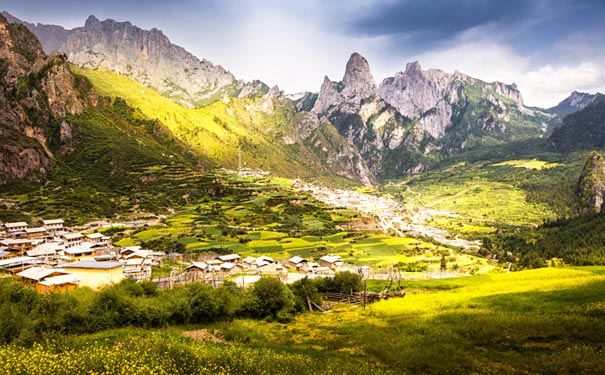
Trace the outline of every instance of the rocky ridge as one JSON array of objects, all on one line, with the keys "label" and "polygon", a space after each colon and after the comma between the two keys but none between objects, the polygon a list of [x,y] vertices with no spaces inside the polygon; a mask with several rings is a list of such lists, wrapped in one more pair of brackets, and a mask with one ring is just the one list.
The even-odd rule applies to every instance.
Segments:
[{"label": "rocky ridge", "polygon": [[591,152],[588,157],[584,166],[578,182],[577,191],[581,201],[584,212],[603,213],[605,198],[605,161],[602,155],[597,152]]},{"label": "rocky ridge", "polygon": [[[38,182],[42,181],[53,166],[53,156],[48,147],[48,141],[52,134],[49,129],[51,122],[59,120],[68,115],[77,115],[87,107],[96,105],[99,99],[87,80],[76,77],[71,72],[65,56],[56,53],[46,57],[38,40],[26,27],[18,24],[10,24],[4,16],[0,15],[0,135],[4,141],[0,144],[0,185],[16,179]],[[59,128],[59,140],[64,151],[69,151],[71,139],[71,125],[64,121]]]},{"label": "rocky ridge", "polygon": [[187,107],[197,107],[221,99],[225,95],[238,97],[259,96],[267,92],[269,88],[260,81],[248,83],[236,79],[233,74],[222,67],[204,59],[200,60],[183,48],[174,44],[158,29],[144,30],[128,22],[117,22],[111,19],[102,21],[91,15],[82,27],[67,30],[59,26],[27,23],[5,13],[14,21],[23,24],[38,37],[45,51],[49,53],[57,51],[65,54],[71,63],[87,68],[105,68],[130,77]]},{"label": "rocky ridge", "polygon": [[547,112],[554,114],[560,117],[564,117],[564,116],[583,109],[590,104],[594,102],[598,99],[603,97],[603,94],[598,93],[594,94],[585,93],[574,91],[567,98],[560,102],[557,106],[547,109]]},{"label": "rocky ridge", "polygon": [[515,84],[507,85],[500,82],[487,83],[458,72],[451,74],[435,69],[424,71],[417,62],[408,63],[405,70],[383,80],[377,88],[366,58],[353,52],[346,66],[342,81],[332,81],[326,76],[311,111],[334,125],[342,135],[358,148],[373,174],[377,176],[402,176],[420,172],[429,167],[436,152],[448,153],[481,143],[483,135],[488,135],[492,138],[507,138],[512,128],[520,128],[524,133],[534,136],[541,136],[544,119],[549,115],[525,107],[520,93]]}]

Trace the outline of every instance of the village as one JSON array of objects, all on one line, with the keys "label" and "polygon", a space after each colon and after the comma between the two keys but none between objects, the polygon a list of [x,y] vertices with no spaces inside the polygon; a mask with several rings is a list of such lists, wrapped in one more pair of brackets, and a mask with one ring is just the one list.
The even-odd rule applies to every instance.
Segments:
[{"label": "village", "polygon": [[[33,227],[24,222],[3,223],[0,227],[0,270],[44,293],[74,289],[81,286],[97,289],[120,281],[125,278],[154,281],[159,288],[168,288],[193,282],[211,283],[215,286],[228,278],[242,287],[248,286],[263,276],[272,275],[289,284],[305,277],[329,277],[341,271],[358,271],[357,267],[345,264],[340,256],[324,255],[317,262],[297,256],[279,260],[264,255],[242,258],[239,254],[210,255],[197,259],[184,259],[184,254],[145,250],[141,246],[117,247],[112,245],[111,237],[95,232],[85,234],[65,226],[63,219],[41,220],[40,226]],[[169,276],[152,278],[153,269],[167,263],[173,266]]]},{"label": "village", "polygon": [[316,199],[328,205],[356,210],[375,218],[378,225],[377,229],[381,229],[386,233],[393,231],[398,237],[410,236],[419,237],[424,236],[429,237],[445,245],[470,249],[479,249],[482,241],[468,241],[457,237],[452,239],[448,231],[430,226],[425,224],[434,216],[443,216],[456,217],[454,213],[429,209],[415,206],[410,208],[404,207],[394,199],[351,190],[346,190],[314,185],[297,179],[295,186],[297,190],[308,192]]}]

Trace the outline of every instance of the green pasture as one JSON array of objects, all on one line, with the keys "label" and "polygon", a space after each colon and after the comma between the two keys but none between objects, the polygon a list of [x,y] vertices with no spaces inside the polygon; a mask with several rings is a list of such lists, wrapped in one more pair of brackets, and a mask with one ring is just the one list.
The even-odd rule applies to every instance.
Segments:
[{"label": "green pasture", "polygon": [[368,364],[382,366],[396,373],[412,374],[596,374],[605,372],[605,363],[602,359],[605,354],[605,270],[602,266],[585,268],[547,269],[438,280],[416,281],[403,280],[402,285],[407,294],[404,298],[395,298],[369,305],[365,309],[342,307],[325,314],[319,313],[300,315],[289,325],[242,320],[216,326],[228,336],[249,341],[251,345],[267,345],[271,348],[285,347],[313,352],[329,352],[345,358],[363,359]]}]

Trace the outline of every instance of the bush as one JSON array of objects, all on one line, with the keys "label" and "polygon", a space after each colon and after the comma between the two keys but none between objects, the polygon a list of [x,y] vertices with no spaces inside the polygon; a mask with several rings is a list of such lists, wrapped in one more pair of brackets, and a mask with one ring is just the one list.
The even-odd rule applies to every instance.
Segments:
[{"label": "bush", "polygon": [[294,307],[294,296],[289,288],[285,286],[282,282],[275,278],[269,277],[263,277],[251,287],[248,302],[251,304],[249,312],[254,316],[262,318],[266,317],[277,318],[279,313],[287,313],[292,311]]},{"label": "bush", "polygon": [[[295,282],[289,286],[294,295],[295,301],[295,307],[297,311],[304,311],[309,308],[308,301],[316,304],[321,306],[322,300],[321,296],[318,292],[318,288],[315,282],[306,277],[302,279]],[[316,279],[320,281],[323,279]]]},{"label": "bush", "polygon": [[363,288],[361,277],[359,275],[346,271],[348,272],[340,272],[335,275],[333,279],[326,279],[324,282],[324,287],[326,292],[335,292],[339,293],[350,294],[361,291]]}]

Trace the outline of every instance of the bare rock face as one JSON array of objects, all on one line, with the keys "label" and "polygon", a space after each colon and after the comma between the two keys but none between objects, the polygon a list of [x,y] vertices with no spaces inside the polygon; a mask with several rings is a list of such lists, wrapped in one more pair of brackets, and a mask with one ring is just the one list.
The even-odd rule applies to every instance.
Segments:
[{"label": "bare rock face", "polygon": [[603,94],[598,93],[594,94],[584,93],[576,91],[573,91],[570,96],[563,100],[557,106],[547,109],[548,112],[558,116],[563,117],[567,115],[581,110],[598,99],[603,98]]},{"label": "bare rock face", "polygon": [[326,114],[328,111],[336,106],[343,104],[345,101],[343,97],[338,89],[337,83],[333,82],[325,75],[320,91],[319,95],[313,107],[312,111],[318,114]]},{"label": "bare rock face", "polygon": [[17,24],[9,24],[4,16],[0,16],[0,185],[16,179],[38,182],[42,181],[53,166],[53,156],[47,147],[49,132],[48,127],[52,120],[67,116],[80,114],[87,106],[96,105],[99,99],[94,91],[90,90],[86,82],[77,80],[70,71],[65,56],[56,54],[49,57],[45,55],[38,40],[25,26]]},{"label": "bare rock face", "polygon": [[342,82],[333,82],[326,76],[323,83],[318,97],[313,108],[313,112],[326,115],[332,110],[347,111],[345,112],[354,113],[358,111],[364,101],[376,94],[376,86],[367,60],[358,53],[353,53],[348,61]]},{"label": "bare rock face", "polygon": [[370,70],[370,67],[366,59],[357,53],[353,53],[348,61],[342,82],[344,86],[342,90],[343,97],[355,107],[360,107],[363,100],[370,98],[376,94],[376,85]]},{"label": "bare rock face", "polygon": [[[445,134],[445,130],[451,125],[452,107],[445,99],[444,93],[440,91],[437,83],[425,75],[418,63],[407,63],[405,72],[396,74],[395,77],[385,79],[382,83],[379,90],[379,96],[399,111],[399,113],[411,119],[419,118],[423,129],[435,138],[440,138]],[[445,81],[446,77],[440,77]]]},{"label": "bare rock face", "polygon": [[577,190],[584,212],[604,213],[605,191],[605,161],[602,155],[596,152],[591,152],[586,161],[578,182]]},{"label": "bare rock face", "polygon": [[200,60],[184,49],[174,44],[158,29],[144,30],[128,22],[119,22],[109,19],[102,21],[91,15],[82,27],[66,30],[59,26],[39,24],[35,25],[23,22],[40,40],[47,53],[58,51],[65,54],[71,63],[90,68],[105,68],[128,76],[187,107],[197,107],[221,99],[225,93],[234,96],[257,96],[266,93],[267,88],[264,84],[257,82],[250,84],[235,79],[234,75],[222,67],[204,59]]},{"label": "bare rock face", "polygon": [[542,126],[541,119],[531,120],[535,116],[549,117],[545,114],[525,107],[520,93],[515,84],[509,85],[499,82],[486,83],[458,72],[451,74],[435,69],[423,70],[417,62],[408,63],[405,70],[383,80],[377,89],[368,62],[356,52],[349,59],[342,82],[335,82],[325,78],[312,111],[335,126],[339,133],[356,145],[374,176],[397,176],[418,173],[430,168],[431,159],[424,156],[433,151],[451,152],[465,148],[469,137],[474,141],[484,135],[506,138],[511,129],[533,129],[539,136]]}]

